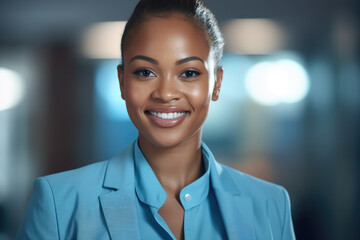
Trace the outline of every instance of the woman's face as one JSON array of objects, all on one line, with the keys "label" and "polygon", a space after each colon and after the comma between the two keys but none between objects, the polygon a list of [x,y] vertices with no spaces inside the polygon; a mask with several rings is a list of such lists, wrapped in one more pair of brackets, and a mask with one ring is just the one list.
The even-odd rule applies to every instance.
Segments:
[{"label": "woman's face", "polygon": [[145,141],[160,147],[170,147],[179,145],[190,139],[200,140],[202,127],[208,112],[211,98],[217,100],[222,78],[222,69],[215,76],[214,65],[214,59],[210,53],[208,43],[202,31],[186,17],[180,14],[174,14],[169,17],[152,17],[132,30],[128,37],[123,59],[124,69],[118,68],[122,98],[126,101],[127,108],[130,118],[139,131],[139,142]]}]

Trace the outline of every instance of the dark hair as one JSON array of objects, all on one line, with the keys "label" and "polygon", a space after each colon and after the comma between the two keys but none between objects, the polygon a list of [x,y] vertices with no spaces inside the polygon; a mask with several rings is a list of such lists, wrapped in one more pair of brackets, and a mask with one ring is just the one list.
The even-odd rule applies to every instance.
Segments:
[{"label": "dark hair", "polygon": [[[155,16],[158,17],[167,17],[174,13],[181,13],[193,20],[203,30],[206,35],[207,40],[209,44],[210,50],[214,55],[216,70],[220,65],[220,61],[223,55],[224,41],[217,22],[213,14],[205,5],[201,0],[141,0],[136,6],[125,27],[121,42],[121,53],[124,57],[124,48],[127,43],[127,38],[130,31],[139,24],[145,21],[149,17]],[[121,65],[123,68],[123,63]]]}]

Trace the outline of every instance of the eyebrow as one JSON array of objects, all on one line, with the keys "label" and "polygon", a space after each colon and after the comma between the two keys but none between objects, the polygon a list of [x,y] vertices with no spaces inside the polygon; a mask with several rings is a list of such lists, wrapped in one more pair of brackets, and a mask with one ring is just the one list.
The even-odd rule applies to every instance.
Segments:
[{"label": "eyebrow", "polygon": [[[135,60],[142,60],[155,64],[155,65],[159,65],[159,62],[153,58],[142,55],[138,55],[134,57],[128,62],[130,63]],[[187,57],[176,61],[176,65],[178,65],[191,61],[196,61],[194,60],[204,63],[204,62],[201,58],[194,56],[190,56],[192,57]]]},{"label": "eyebrow", "polygon": [[182,59],[181,59],[177,61],[176,60],[176,65],[178,65],[191,61],[197,60],[202,62],[203,64],[204,62],[201,58],[194,56],[190,57],[189,57]]},{"label": "eyebrow", "polygon": [[159,65],[158,61],[152,58],[142,55],[138,55],[134,57],[128,62],[130,63],[135,60],[137,59],[147,61],[157,65]]}]

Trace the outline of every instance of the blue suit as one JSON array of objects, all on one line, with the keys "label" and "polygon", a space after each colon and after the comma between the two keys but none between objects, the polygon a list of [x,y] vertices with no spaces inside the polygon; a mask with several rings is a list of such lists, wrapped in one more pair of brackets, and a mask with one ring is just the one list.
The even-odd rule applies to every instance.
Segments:
[{"label": "blue suit", "polygon": [[[34,184],[34,191],[22,224],[18,232],[17,239],[34,239],[38,240],[59,239],[131,239],[141,239],[137,216],[134,169],[133,143],[121,153],[112,159],[94,164],[78,169],[38,178]],[[285,189],[279,186],[252,177],[216,162],[210,151],[205,144],[201,144],[208,156],[212,169],[210,177],[211,181],[221,213],[228,239],[252,240],[257,239],[291,240],[295,238],[291,218],[289,197]]]}]

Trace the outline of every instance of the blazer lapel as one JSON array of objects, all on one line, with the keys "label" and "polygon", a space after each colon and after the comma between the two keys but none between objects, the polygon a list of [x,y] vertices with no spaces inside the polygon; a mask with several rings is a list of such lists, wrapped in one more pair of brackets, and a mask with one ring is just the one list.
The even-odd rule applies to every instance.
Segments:
[{"label": "blazer lapel", "polygon": [[225,169],[221,164],[217,163],[211,152],[203,142],[202,147],[204,156],[208,158],[210,165],[211,184],[212,184],[222,217],[225,228],[229,239],[234,240],[240,239],[243,240],[255,240],[253,200],[248,197],[241,196],[241,191],[233,179],[229,174],[224,174]]},{"label": "blazer lapel", "polygon": [[120,190],[105,194],[100,196],[100,200],[105,219],[109,230],[110,235],[112,240],[123,239],[140,239],[139,227],[136,208],[136,202],[134,190],[134,187],[130,185],[127,187]]},{"label": "blazer lapel", "polygon": [[135,182],[133,154],[133,143],[126,149],[116,157],[110,160],[109,161],[104,180],[103,187],[114,190],[99,196],[99,198],[104,216],[110,235],[112,240],[123,239],[140,239],[140,233],[137,213],[136,204]]},{"label": "blazer lapel", "polygon": [[254,217],[252,200],[249,198],[242,197],[238,195],[234,195],[230,193],[221,190],[215,189],[216,196],[219,206],[225,228],[229,239],[234,240],[255,240],[254,229],[254,221],[253,217]]}]

